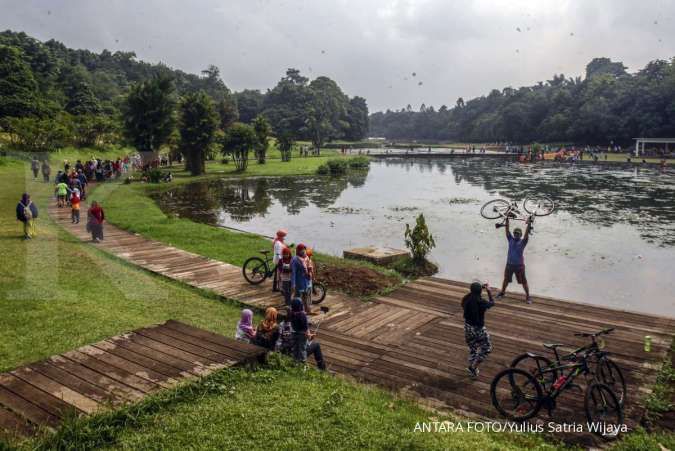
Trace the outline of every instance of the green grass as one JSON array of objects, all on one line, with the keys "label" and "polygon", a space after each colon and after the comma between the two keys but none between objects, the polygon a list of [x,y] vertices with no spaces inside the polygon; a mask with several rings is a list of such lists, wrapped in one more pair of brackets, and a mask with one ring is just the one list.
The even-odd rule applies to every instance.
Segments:
[{"label": "green grass", "polygon": [[458,422],[457,418],[424,410],[414,403],[396,397],[378,388],[354,384],[313,370],[304,371],[283,358],[276,357],[268,367],[254,370],[235,369],[223,370],[203,379],[160,394],[134,406],[82,421],[73,421],[59,434],[29,445],[41,449],[57,449],[102,447],[112,449],[362,449],[500,449],[504,450],[529,449],[555,449],[554,445],[547,445],[541,436],[468,432],[462,433],[429,433],[413,432],[417,422],[440,421]]}]

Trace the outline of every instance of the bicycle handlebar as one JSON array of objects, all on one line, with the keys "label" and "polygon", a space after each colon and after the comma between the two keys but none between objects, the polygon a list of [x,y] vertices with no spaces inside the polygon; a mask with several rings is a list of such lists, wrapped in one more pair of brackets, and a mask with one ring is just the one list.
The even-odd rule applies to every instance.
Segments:
[{"label": "bicycle handlebar", "polygon": [[574,336],[583,337],[590,337],[594,338],[598,336],[608,334],[615,330],[614,326],[613,328],[606,328],[598,332],[592,333],[575,333]]}]

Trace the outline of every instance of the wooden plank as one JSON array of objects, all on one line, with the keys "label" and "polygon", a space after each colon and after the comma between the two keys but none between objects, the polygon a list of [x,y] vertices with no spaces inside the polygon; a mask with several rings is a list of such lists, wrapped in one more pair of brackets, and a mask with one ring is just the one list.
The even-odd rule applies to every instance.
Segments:
[{"label": "wooden plank", "polygon": [[146,345],[151,341],[139,336],[134,339],[128,339],[117,337],[110,338],[111,342],[119,346],[130,350],[136,353],[170,366],[179,370],[182,376],[187,377],[187,373],[195,376],[199,376],[206,373],[204,365],[193,363],[174,356],[173,354],[167,353],[160,349],[166,350],[167,347],[158,348]]},{"label": "wooden plank", "polygon": [[[0,385],[0,405],[5,406],[35,424],[40,426],[55,427],[60,423],[59,417],[42,408],[35,404],[28,401],[23,397],[11,391]],[[29,391],[23,391],[24,395],[32,395],[33,393]],[[38,390],[30,386],[29,387],[34,390]]]},{"label": "wooden plank", "polygon": [[263,348],[247,343],[235,340],[212,332],[204,329],[197,328],[188,324],[173,320],[169,320],[164,324],[167,327],[202,340],[215,344],[227,347],[232,347],[248,354],[256,357],[267,352]]},{"label": "wooden plank", "polygon": [[[135,350],[133,346],[123,346],[122,343],[117,344],[113,342],[103,341],[92,345],[96,348],[107,352],[118,357],[125,359],[138,365],[149,369],[168,378],[183,377],[186,370],[173,366],[169,363],[163,362],[149,356],[144,353],[138,344]],[[151,350],[151,354],[155,354]],[[128,344],[133,345],[133,343]]]},{"label": "wooden plank", "polygon": [[215,344],[205,340],[201,340],[190,335],[185,334],[168,327],[157,327],[155,330],[163,335],[204,349],[210,351],[223,355],[234,362],[250,359],[250,354],[233,346],[224,346],[217,344]]},{"label": "wooden plank", "polygon": [[2,407],[0,407],[0,436],[1,438],[3,429],[9,436],[20,437],[27,437],[32,435],[36,432],[35,428],[24,419],[13,412]]},{"label": "wooden plank", "polygon": [[[137,330],[134,333],[139,336],[141,336],[168,347],[174,355],[179,356],[184,359],[192,362],[208,364],[217,363],[233,364],[237,362],[226,355],[222,354],[182,341],[161,333],[155,329],[146,328]],[[157,347],[157,344],[152,345]]]},{"label": "wooden plank", "polygon": [[53,416],[59,419],[73,412],[81,412],[70,404],[66,403],[59,397],[54,397],[48,392],[41,389],[10,373],[4,373],[0,375],[0,385],[6,389],[21,397],[44,410]]},{"label": "wooden plank", "polygon": [[178,382],[177,380],[146,367],[108,352],[102,350],[93,346],[86,346],[78,349],[80,353],[87,355],[100,361],[143,379],[163,388],[170,388]]}]

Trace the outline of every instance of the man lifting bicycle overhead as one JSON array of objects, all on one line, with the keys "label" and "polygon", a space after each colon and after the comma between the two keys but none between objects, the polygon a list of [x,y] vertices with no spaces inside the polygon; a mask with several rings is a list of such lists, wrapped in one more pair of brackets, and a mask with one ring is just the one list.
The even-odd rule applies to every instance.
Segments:
[{"label": "man lifting bicycle overhead", "polygon": [[502,287],[498,297],[503,297],[508,285],[512,280],[514,273],[518,284],[522,285],[526,295],[527,304],[531,304],[532,300],[529,293],[529,288],[525,274],[524,253],[525,248],[528,242],[532,224],[531,216],[527,221],[527,225],[524,236],[520,228],[515,228],[512,235],[510,229],[510,221],[507,215],[505,222],[505,230],[508,246],[507,260]]}]

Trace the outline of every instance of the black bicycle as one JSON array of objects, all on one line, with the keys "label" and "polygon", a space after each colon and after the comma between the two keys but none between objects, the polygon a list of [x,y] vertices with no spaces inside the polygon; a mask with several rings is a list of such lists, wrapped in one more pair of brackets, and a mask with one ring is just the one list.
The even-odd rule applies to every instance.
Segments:
[{"label": "black bicycle", "polygon": [[567,345],[556,343],[544,343],[544,348],[552,351],[555,357],[555,362],[544,356],[528,352],[518,356],[511,362],[511,367],[523,369],[533,375],[546,390],[560,377],[556,368],[561,366],[563,361],[570,361],[580,354],[587,354],[594,370],[592,373],[596,382],[603,383],[612,389],[621,405],[625,405],[627,394],[626,383],[622,372],[619,367],[609,356],[609,352],[604,350],[604,340],[602,336],[610,334],[615,328],[607,328],[598,332],[590,333],[577,333],[573,335],[592,339],[590,343],[580,347],[566,354],[560,355],[559,348]]},{"label": "black bicycle", "polygon": [[[273,278],[275,268],[272,260],[269,254],[272,252],[268,250],[261,250],[260,252],[265,258],[254,256],[246,260],[243,266],[242,271],[244,277],[251,285],[259,285],[268,278]],[[312,304],[319,304],[325,299],[327,290],[324,284],[313,280],[312,293]]]},{"label": "black bicycle", "polygon": [[555,204],[553,200],[547,196],[527,196],[523,202],[522,209],[527,215],[523,213],[517,202],[503,199],[495,199],[488,202],[483,205],[480,212],[485,219],[493,220],[502,219],[502,221],[494,225],[498,228],[505,226],[506,219],[528,222],[532,224],[535,217],[546,216],[551,214],[555,209]]},{"label": "black bicycle", "polygon": [[[581,389],[574,381],[578,376],[591,374],[588,364],[588,354],[575,357],[574,361],[566,364],[557,365],[543,372],[550,372],[554,371],[559,374],[554,383],[545,388],[534,375],[520,368],[507,368],[496,375],[491,384],[490,390],[492,403],[499,413],[509,420],[521,422],[535,417],[543,407],[547,408],[550,417],[556,406],[556,400],[560,394],[572,388]],[[587,419],[589,425],[595,425],[593,432],[607,439],[614,439],[623,426],[624,416],[623,408],[613,390],[605,384],[593,381],[587,385],[584,397],[584,408]]]}]

